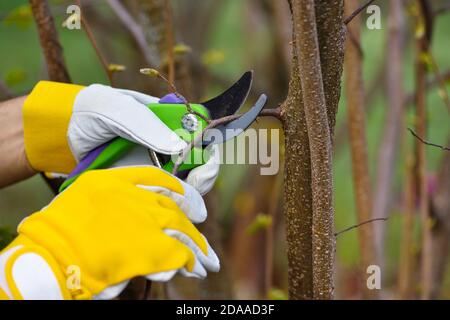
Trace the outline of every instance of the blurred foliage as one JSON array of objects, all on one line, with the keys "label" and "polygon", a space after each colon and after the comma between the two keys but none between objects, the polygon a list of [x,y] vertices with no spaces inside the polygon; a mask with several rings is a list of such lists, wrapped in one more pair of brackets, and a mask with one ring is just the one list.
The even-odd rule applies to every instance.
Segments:
[{"label": "blurred foliage", "polygon": [[192,51],[192,48],[189,46],[183,43],[179,43],[175,45],[173,49],[173,52],[178,55],[182,55],[188,53]]},{"label": "blurred foliage", "polygon": [[126,70],[126,66],[118,64],[109,64],[108,66],[108,70],[111,72],[122,72]]},{"label": "blurred foliage", "polygon": [[247,234],[252,235],[253,235],[268,228],[272,223],[272,219],[269,215],[265,214],[258,214],[255,218],[247,228],[246,230]]},{"label": "blurred foliage", "polygon": [[21,29],[25,29],[29,27],[33,23],[33,19],[31,9],[29,5],[20,5],[9,12],[6,16],[2,21],[6,26],[15,26]]},{"label": "blurred foliage", "polygon": [[204,65],[208,66],[212,65],[216,65],[224,63],[226,57],[225,53],[222,50],[212,49],[203,54],[202,57],[202,61]]},{"label": "blurred foliage", "polygon": [[[254,18],[255,12],[248,6],[256,1],[228,0],[221,0],[220,12],[213,17],[211,24],[196,36],[205,39],[204,48],[199,48],[182,38],[178,39],[174,49],[176,54],[184,54],[188,52],[206,66],[210,72],[230,83],[244,70],[255,69],[255,84],[271,96],[270,88],[274,80],[273,70],[280,67],[271,65],[273,39],[272,26],[264,19]],[[26,94],[38,80],[46,77],[45,66],[36,31],[26,0],[0,1],[0,75],[16,94]],[[106,75],[88,39],[82,30],[68,30],[61,25],[68,19],[64,9],[72,1],[50,1],[71,77],[75,83],[86,85],[94,83],[108,84]],[[36,176],[31,179],[0,190],[0,227],[14,228],[23,217],[47,204],[52,199],[52,194],[40,177]],[[232,214],[245,215],[254,211],[259,201],[247,186],[249,166],[237,165],[223,165],[216,188],[221,200],[219,207],[219,220],[228,226],[233,220]],[[356,223],[351,168],[351,161],[347,139],[334,157],[335,219],[336,230],[341,230]],[[404,145],[401,149],[394,176],[394,202],[392,215],[387,223],[387,278],[392,280],[398,264],[401,222],[402,218],[402,182],[405,171],[404,164]],[[387,18],[386,8],[382,7],[382,30],[363,30],[361,45],[364,55],[364,79],[367,89],[371,86],[375,77],[385,65]],[[112,66],[114,70],[127,66],[116,78],[123,77],[123,87],[132,88],[134,84],[127,82],[131,75],[139,72],[130,62],[134,61],[136,48],[126,32],[103,32],[94,30],[100,40],[108,45],[108,52],[117,64]],[[382,82],[367,109],[367,133],[371,175],[375,176],[376,164],[380,139],[384,128],[386,107],[386,92]],[[432,88],[428,92],[429,138],[434,141],[446,143],[450,129],[446,107],[442,102],[440,88]],[[448,32],[450,21],[448,15],[436,18],[435,30],[431,51],[441,71],[446,71],[450,68]],[[357,232],[348,232],[337,238],[337,262],[347,269],[357,267],[359,259]],[[414,88],[414,43],[407,40],[403,62],[406,93],[412,93]],[[268,216],[262,215],[256,217],[244,230],[246,239],[254,238],[254,234],[268,226]],[[443,152],[427,148],[427,166],[430,174],[435,173]],[[413,25],[414,7],[409,7],[408,28],[411,36],[423,33],[423,23]],[[337,121],[336,132],[347,120],[345,97],[343,94],[340,104]],[[92,1],[92,5],[105,17],[117,24],[104,1]],[[208,84],[206,95],[211,97],[224,89],[224,84],[210,80]],[[407,112],[406,127],[414,123],[413,108],[409,104]],[[287,296],[282,290],[274,289],[268,294],[271,298]],[[402,136],[406,146],[412,145],[414,139],[405,131]],[[447,297],[450,297],[450,276],[445,279]],[[183,0],[173,0],[175,8],[182,7]],[[285,255],[279,245],[275,253],[277,257]],[[273,106],[282,101],[269,101]],[[200,6],[207,3],[202,1],[195,4]],[[279,242],[285,240],[281,233]],[[230,235],[225,234],[225,239],[229,240]],[[277,261],[276,265],[284,265]],[[197,85],[194,78],[193,85]]]},{"label": "blurred foliage", "polygon": [[9,86],[13,87],[21,84],[26,80],[27,76],[25,70],[19,68],[15,68],[7,71],[4,77],[5,81],[5,83]]},{"label": "blurred foliage", "polygon": [[6,247],[13,239],[16,235],[12,230],[11,228],[7,227],[0,227],[0,250]]},{"label": "blurred foliage", "polygon": [[268,293],[268,298],[271,300],[287,300],[288,298],[288,297],[287,293],[282,290],[275,288],[271,288]]}]

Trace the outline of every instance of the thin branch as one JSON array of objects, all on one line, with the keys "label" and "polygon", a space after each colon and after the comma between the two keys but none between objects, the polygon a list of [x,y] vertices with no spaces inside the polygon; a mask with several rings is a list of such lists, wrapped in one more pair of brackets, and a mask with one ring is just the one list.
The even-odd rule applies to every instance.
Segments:
[{"label": "thin branch", "polygon": [[[365,87],[363,79],[363,58],[357,46],[350,42],[352,38],[349,38],[347,43],[344,64],[346,70],[345,75],[347,105],[348,127],[351,156],[353,184],[354,189],[356,214],[358,222],[366,221],[372,217],[372,196],[369,165],[368,154],[366,130],[365,107]],[[379,265],[376,253],[375,246],[374,227],[358,229],[358,239],[361,256],[360,262],[362,267],[375,264]],[[348,32],[350,33],[358,43],[361,36],[361,21],[360,17],[356,17],[355,22],[347,27]],[[379,299],[379,292],[372,290],[362,289],[363,298],[368,299]],[[345,0],[345,12],[352,12],[359,4],[359,0]],[[358,268],[364,277],[366,272],[365,268]]]},{"label": "thin branch", "polygon": [[336,237],[342,234],[343,233],[347,232],[351,230],[359,227],[363,225],[377,221],[386,221],[389,219],[387,218],[374,218],[357,224],[344,229],[338,232],[334,233],[335,237]]},{"label": "thin branch", "polygon": [[359,14],[375,1],[376,0],[371,0],[366,3],[362,5],[346,18],[344,20],[344,24],[348,24],[349,23]]},{"label": "thin branch", "polygon": [[[203,137],[205,132],[210,129],[214,128],[220,125],[225,124],[237,119],[243,115],[241,114],[235,114],[227,116],[218,119],[210,120],[208,125],[184,148],[177,160],[171,173],[175,175],[178,171],[180,166],[186,159],[192,149],[200,143]],[[281,108],[280,107],[276,108],[263,110],[260,113],[260,117],[264,116],[268,116],[275,117],[281,120]]]},{"label": "thin branch", "polygon": [[445,151],[450,151],[450,147],[447,147],[442,145],[436,144],[432,142],[426,140],[419,136],[413,129],[409,128],[408,129],[414,137],[424,144],[427,145],[439,148]]},{"label": "thin branch", "polygon": [[[114,81],[113,80],[113,74],[110,69],[109,67],[109,63],[104,55],[101,51],[97,42],[96,41],[91,29],[84,15],[82,15],[81,18],[81,22],[83,26],[87,36],[93,47],[99,59],[108,78],[111,85],[113,85]],[[76,0],[77,5],[81,8],[81,2],[80,0]]]}]

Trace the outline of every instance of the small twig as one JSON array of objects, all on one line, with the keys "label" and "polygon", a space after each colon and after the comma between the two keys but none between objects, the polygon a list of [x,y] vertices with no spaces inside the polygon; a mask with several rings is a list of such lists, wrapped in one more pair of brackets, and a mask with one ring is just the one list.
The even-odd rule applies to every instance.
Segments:
[{"label": "small twig", "polygon": [[387,218],[374,218],[357,224],[349,227],[338,232],[337,232],[334,234],[335,236],[336,237],[343,233],[347,232],[351,230],[359,227],[372,222],[379,221],[386,221],[389,219]]},{"label": "small twig", "polygon": [[344,24],[348,24],[349,23],[360,13],[364,10],[376,0],[371,0],[366,3],[362,5],[351,14],[351,15],[344,19]]},{"label": "small twig", "polygon": [[[199,144],[202,139],[205,132],[209,129],[214,128],[220,125],[225,124],[237,119],[243,115],[241,114],[235,114],[227,116],[218,119],[210,120],[209,124],[204,128],[200,134],[199,134],[184,148],[179,157],[178,157],[173,169],[172,174],[177,174],[178,170],[181,165],[186,159],[192,149]],[[267,109],[261,111],[259,117],[266,116],[275,117],[281,121],[282,117],[281,116],[281,110],[282,112],[281,106],[277,108]]]},{"label": "small twig", "polygon": [[185,97],[180,94],[177,89],[174,83],[171,81],[160,72],[158,71],[157,77],[158,77],[168,84],[169,87],[174,94],[185,103],[188,112],[198,116],[199,117],[205,121],[205,122],[210,123],[210,119],[209,119],[200,113],[196,112],[198,111],[193,110],[190,104]]},{"label": "small twig", "polygon": [[409,128],[408,129],[414,137],[424,144],[427,145],[439,148],[445,151],[450,151],[450,147],[448,147],[441,145],[433,143],[424,139],[417,134],[413,129]]}]

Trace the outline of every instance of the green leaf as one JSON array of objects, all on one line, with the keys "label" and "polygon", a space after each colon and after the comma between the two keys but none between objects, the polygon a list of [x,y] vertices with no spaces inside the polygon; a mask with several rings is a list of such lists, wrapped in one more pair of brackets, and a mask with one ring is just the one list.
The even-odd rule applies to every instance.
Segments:
[{"label": "green leaf", "polygon": [[212,49],[203,54],[202,57],[202,63],[207,66],[214,65],[216,65],[224,63],[226,57],[224,52],[220,50]]},{"label": "green leaf", "polygon": [[150,77],[158,77],[160,73],[159,72],[158,70],[151,68],[141,68],[140,71],[140,73],[146,75]]},{"label": "green leaf", "polygon": [[263,214],[258,214],[253,221],[247,228],[246,231],[248,234],[253,235],[260,231],[265,229],[272,224],[272,219],[269,215]]},{"label": "green leaf", "polygon": [[188,46],[184,44],[180,43],[173,47],[173,50],[174,54],[178,55],[182,55],[188,53],[192,51],[191,47]]},{"label": "green leaf", "polygon": [[26,80],[27,76],[25,70],[18,68],[8,70],[4,78],[7,85],[12,86],[18,85],[22,83]]},{"label": "green leaf", "polygon": [[15,8],[7,14],[7,16],[3,19],[3,23],[7,26],[15,26],[21,29],[25,29],[29,27],[33,21],[32,13],[31,9],[29,5],[22,5]]},{"label": "green leaf", "polygon": [[275,288],[271,288],[268,293],[268,299],[273,300],[287,300],[288,298],[288,296],[283,290]]},{"label": "green leaf", "polygon": [[108,70],[111,72],[121,72],[126,70],[126,66],[119,64],[109,64],[108,66]]}]

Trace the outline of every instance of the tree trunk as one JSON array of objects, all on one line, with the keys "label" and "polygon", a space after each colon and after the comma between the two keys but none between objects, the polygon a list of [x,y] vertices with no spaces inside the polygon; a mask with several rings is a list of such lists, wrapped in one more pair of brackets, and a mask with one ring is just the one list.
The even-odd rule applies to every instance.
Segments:
[{"label": "tree trunk", "polygon": [[[293,17],[293,57],[291,79],[288,96],[283,106],[284,127],[286,139],[286,147],[284,209],[286,220],[289,268],[289,293],[291,299],[329,299],[333,297],[334,248],[333,219],[332,161],[331,135],[340,94],[340,80],[342,68],[342,55],[338,52],[343,49],[342,22],[342,14],[334,15],[329,12],[336,10],[342,12],[342,2],[338,0],[332,10],[326,8],[326,4],[320,1],[315,5],[313,1],[305,1],[291,0],[290,4]],[[338,41],[333,44],[333,49],[338,51],[336,55],[329,55],[333,38]],[[316,20],[316,9],[321,16]],[[323,70],[320,63],[324,64]]]}]

